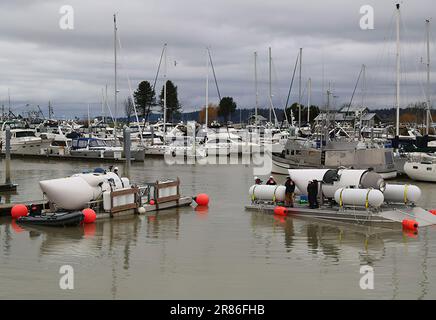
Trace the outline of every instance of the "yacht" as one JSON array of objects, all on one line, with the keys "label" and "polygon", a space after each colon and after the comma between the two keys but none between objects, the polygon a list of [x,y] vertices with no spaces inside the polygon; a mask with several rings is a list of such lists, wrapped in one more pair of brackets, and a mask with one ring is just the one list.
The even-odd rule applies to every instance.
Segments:
[{"label": "yacht", "polygon": [[[11,154],[28,155],[38,155],[44,152],[44,151],[50,144],[50,140],[44,140],[40,137],[37,137],[35,130],[31,129],[11,129],[11,139],[10,143],[11,147]],[[1,142],[1,147],[3,154],[5,151],[5,145],[6,131],[2,131]]]},{"label": "yacht", "polygon": [[288,139],[285,148],[282,153],[273,153],[272,158],[272,172],[279,174],[288,174],[288,169],[305,168],[331,168],[344,167],[356,169],[365,169],[372,168],[385,179],[395,178],[397,174],[393,160],[393,150],[379,145],[361,142],[362,141],[329,141],[322,146],[320,142],[308,140],[300,137],[293,137]]}]

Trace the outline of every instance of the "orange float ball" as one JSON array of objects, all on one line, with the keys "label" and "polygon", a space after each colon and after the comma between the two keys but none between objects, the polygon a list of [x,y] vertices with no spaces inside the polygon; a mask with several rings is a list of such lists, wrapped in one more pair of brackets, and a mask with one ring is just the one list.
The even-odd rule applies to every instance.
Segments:
[{"label": "orange float ball", "polygon": [[27,216],[28,214],[28,209],[25,205],[21,204],[16,204],[18,205],[14,205],[11,210],[11,215],[13,219],[16,219],[23,216]]},{"label": "orange float ball", "polygon": [[197,204],[201,206],[207,206],[209,203],[209,196],[207,194],[203,193],[199,194],[194,198],[194,199]]},{"label": "orange float ball", "polygon": [[84,220],[83,220],[85,224],[89,224],[95,222],[96,218],[96,214],[94,210],[89,208],[87,208],[82,211],[82,212],[84,216]]},{"label": "orange float ball", "polygon": [[403,229],[415,231],[418,229],[418,223],[414,220],[412,220],[404,219],[402,222]]},{"label": "orange float ball", "polygon": [[150,205],[154,205],[155,203],[155,202],[152,198],[149,202]]},{"label": "orange float ball", "polygon": [[286,212],[287,211],[285,207],[279,206],[278,206],[274,208],[274,214],[277,215],[281,216],[285,216],[287,215]]}]

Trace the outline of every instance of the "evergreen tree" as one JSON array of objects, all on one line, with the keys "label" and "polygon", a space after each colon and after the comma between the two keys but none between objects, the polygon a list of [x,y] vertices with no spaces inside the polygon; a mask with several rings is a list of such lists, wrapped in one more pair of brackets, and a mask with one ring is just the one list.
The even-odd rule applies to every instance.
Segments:
[{"label": "evergreen tree", "polygon": [[[178,99],[178,95],[177,86],[175,86],[171,80],[167,80],[166,85],[166,120],[173,122],[174,119],[180,117],[181,113],[182,106],[180,104]],[[163,86],[159,97],[161,109],[164,113],[164,86]]]},{"label": "evergreen tree", "polygon": [[134,93],[135,103],[138,109],[138,113],[145,118],[146,122],[147,121],[152,108],[157,105],[156,104],[155,92],[152,87],[148,81],[143,81],[139,83],[138,88]]},{"label": "evergreen tree", "polygon": [[232,97],[223,97],[220,102],[219,105],[218,115],[223,117],[225,121],[226,123],[230,115],[234,113],[237,107],[236,103],[234,102]]}]

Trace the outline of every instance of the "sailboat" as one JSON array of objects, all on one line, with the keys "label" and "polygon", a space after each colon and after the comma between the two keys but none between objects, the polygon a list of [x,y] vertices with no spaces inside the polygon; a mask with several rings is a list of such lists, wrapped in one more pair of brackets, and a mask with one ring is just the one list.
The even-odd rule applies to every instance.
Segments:
[{"label": "sailboat", "polygon": [[[404,164],[404,171],[410,179],[422,181],[436,182],[436,154],[432,153],[414,153],[409,155],[409,156]],[[431,114],[431,102],[430,79],[430,20],[426,20],[427,40],[427,102],[426,133],[428,136],[429,132]]]}]

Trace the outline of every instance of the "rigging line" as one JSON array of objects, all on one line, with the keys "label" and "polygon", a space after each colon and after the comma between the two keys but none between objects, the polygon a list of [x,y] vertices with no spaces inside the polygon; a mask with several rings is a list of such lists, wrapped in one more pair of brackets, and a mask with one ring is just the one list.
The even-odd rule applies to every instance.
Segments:
[{"label": "rigging line", "polygon": [[[283,102],[283,100],[281,95],[280,88],[278,84],[279,83],[278,78],[278,76],[277,71],[275,66],[274,61],[275,60],[271,59],[272,68],[274,77],[273,81],[275,85],[275,88],[277,88],[277,93],[278,99],[279,99],[282,104]],[[284,111],[285,120],[288,122],[288,119],[285,110]],[[275,120],[278,122],[278,119]]]},{"label": "rigging line", "polygon": [[[421,99],[423,96],[425,101],[426,100],[426,96],[424,86],[422,82],[422,79],[418,77],[417,82],[422,95]],[[408,38],[409,33],[402,18],[400,18],[401,25],[403,29],[405,36],[404,38]],[[410,82],[408,80],[406,72],[403,72],[404,76],[406,90],[404,91],[409,92],[407,84],[408,85]],[[416,73],[419,74],[419,69],[418,65],[415,59],[414,58],[415,62],[413,65]],[[406,59],[402,59],[402,66],[404,71],[406,71],[407,63],[406,64]],[[401,49],[401,53],[403,57],[407,57],[404,53],[404,45]],[[415,56],[419,56],[419,54],[412,54]],[[409,101],[409,103],[411,103],[409,99],[405,101]]]},{"label": "rigging line", "polygon": [[[139,119],[138,115],[135,101],[131,84],[130,77],[127,71],[126,70],[126,75],[128,83],[129,88],[129,92],[131,100],[133,105],[135,116],[138,125],[139,127]],[[121,43],[121,37],[118,33],[118,43],[121,55],[122,60],[124,60],[124,54],[123,49]],[[141,130],[139,131],[140,135],[141,145],[144,145],[142,132]]]},{"label": "rigging line", "polygon": [[165,43],[162,49],[159,62],[158,67],[155,78],[154,77],[154,81],[152,89],[155,90],[155,88],[158,78],[160,70],[163,57],[164,53],[166,49],[167,43]]},{"label": "rigging line", "polygon": [[219,89],[217,80],[215,70],[212,59],[209,47],[207,47],[207,49],[211,66],[213,73],[215,83],[217,91],[218,96],[220,101],[221,101],[221,95]]},{"label": "rigging line", "polygon": [[290,96],[294,80],[297,66],[299,59],[299,54],[298,52],[296,61],[295,63],[292,77],[288,93],[285,108],[284,106],[285,111],[288,106]]},{"label": "rigging line", "polygon": [[353,101],[354,96],[358,85],[359,83],[359,81],[363,71],[363,65],[361,68],[356,82],[355,85],[351,98],[350,102],[347,109],[347,115],[348,113],[350,108]]}]

